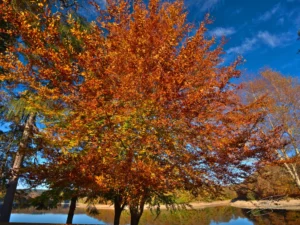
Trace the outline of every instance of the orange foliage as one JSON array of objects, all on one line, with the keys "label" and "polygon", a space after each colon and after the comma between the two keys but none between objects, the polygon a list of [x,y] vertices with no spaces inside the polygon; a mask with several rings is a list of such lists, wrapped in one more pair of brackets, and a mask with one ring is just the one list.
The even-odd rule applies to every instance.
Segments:
[{"label": "orange foliage", "polygon": [[[239,76],[241,72],[236,69],[239,59],[228,66],[221,66],[222,44],[213,49],[216,40],[205,38],[207,19],[197,29],[187,23],[183,2],[163,3],[158,0],[150,0],[148,6],[136,0],[131,9],[129,2],[124,0],[119,1],[109,0],[105,10],[99,9],[99,17],[86,28],[82,26],[70,15],[67,22],[73,36],[80,44],[81,52],[75,51],[70,39],[61,37],[59,30],[60,22],[60,15],[52,12],[44,5],[45,13],[40,15],[31,15],[26,11],[16,14],[10,6],[8,0],[4,0],[0,11],[3,17],[12,23],[26,45],[11,46],[8,53],[0,55],[0,65],[9,72],[0,75],[1,81],[8,80],[23,83],[37,94],[35,98],[53,100],[54,110],[65,108],[58,123],[50,123],[45,131],[45,135],[62,148],[64,154],[81,145],[83,159],[78,167],[86,177],[82,179],[82,184],[90,182],[89,176],[104,190],[109,189],[122,194],[127,204],[135,206],[148,200],[151,196],[169,193],[177,189],[187,189],[196,193],[201,189],[232,181],[239,176],[245,176],[252,166],[243,160],[258,157],[266,151],[268,137],[263,135],[256,126],[261,117],[261,113],[255,113],[254,107],[259,107],[259,101],[247,106],[242,104],[230,79]],[[15,53],[25,55],[26,63],[22,62]],[[47,109],[44,114],[54,118],[54,112]],[[33,101],[33,107],[42,107]],[[188,35],[195,30],[195,36]]]}]

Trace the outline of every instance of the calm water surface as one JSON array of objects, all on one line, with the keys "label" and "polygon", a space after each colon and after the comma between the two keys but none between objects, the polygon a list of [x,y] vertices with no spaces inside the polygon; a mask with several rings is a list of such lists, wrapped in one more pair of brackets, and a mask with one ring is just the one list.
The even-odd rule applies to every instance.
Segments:
[{"label": "calm water surface", "polygon": [[[140,225],[200,225],[256,225],[300,225],[300,211],[290,211],[282,210],[270,211],[272,210],[264,211],[252,211],[230,207],[214,207],[212,208],[208,208],[196,210],[189,210],[173,212],[163,211],[158,218],[149,211],[145,211],[141,219]],[[65,223],[67,218],[67,209],[58,209],[50,211],[34,211],[26,209],[28,210],[20,210],[16,211],[12,214],[10,222],[20,222],[43,223]],[[101,210],[99,215],[87,215],[83,209],[77,209],[73,221],[74,224],[102,224],[104,225],[113,223],[113,210]],[[121,224],[129,224],[130,217],[128,212],[125,211],[122,216],[121,220]]]},{"label": "calm water surface", "polygon": [[[56,223],[63,224],[65,223],[67,219],[67,215],[65,214],[56,214],[52,213],[38,214],[15,213],[11,215],[10,222],[16,222],[37,223]],[[93,218],[85,214],[76,214],[73,219],[73,223],[76,224],[107,224],[99,219]]]}]

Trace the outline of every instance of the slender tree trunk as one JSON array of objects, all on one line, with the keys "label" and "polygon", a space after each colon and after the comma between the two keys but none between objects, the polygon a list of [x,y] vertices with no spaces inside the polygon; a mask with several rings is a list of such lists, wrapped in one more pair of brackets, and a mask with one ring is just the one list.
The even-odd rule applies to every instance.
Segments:
[{"label": "slender tree trunk", "polygon": [[119,225],[120,223],[121,212],[122,213],[121,207],[116,207],[116,204],[115,206],[114,209],[115,207],[114,214],[114,225]]},{"label": "slender tree trunk", "polygon": [[19,170],[21,167],[26,149],[30,139],[32,135],[33,127],[34,129],[35,117],[35,113],[30,113],[29,116],[26,121],[21,141],[20,140],[18,151],[15,157],[11,177],[7,186],[6,195],[5,195],[3,204],[1,209],[0,222],[9,222],[10,217],[13,205],[14,196],[15,196],[17,186],[19,177]]},{"label": "slender tree trunk", "polygon": [[130,206],[130,209],[131,221],[130,225],[138,225],[141,217],[143,213],[144,208],[144,204],[145,204],[143,200],[139,205],[135,206]]},{"label": "slender tree trunk", "polygon": [[114,225],[119,225],[120,223],[120,218],[123,211],[126,205],[126,201],[124,201],[121,195],[117,195],[116,197],[115,195],[114,202]]},{"label": "slender tree trunk", "polygon": [[294,173],[295,178],[295,182],[299,189],[300,189],[300,183],[299,174],[298,176],[296,165],[292,163],[291,165],[293,173]]},{"label": "slender tree trunk", "polygon": [[[299,189],[300,189],[300,181],[299,176],[297,172],[296,167],[295,165],[291,164],[284,163],[284,165],[286,169],[286,170],[291,176],[294,181]],[[281,160],[283,160],[282,157]]]},{"label": "slender tree trunk", "polygon": [[136,211],[132,211],[130,210],[131,217],[131,221],[130,225],[138,225],[141,217],[142,213]]},{"label": "slender tree trunk", "polygon": [[77,197],[76,195],[76,197],[73,197],[72,196],[71,201],[70,205],[67,219],[66,223],[68,224],[72,224],[73,219],[76,207]]}]

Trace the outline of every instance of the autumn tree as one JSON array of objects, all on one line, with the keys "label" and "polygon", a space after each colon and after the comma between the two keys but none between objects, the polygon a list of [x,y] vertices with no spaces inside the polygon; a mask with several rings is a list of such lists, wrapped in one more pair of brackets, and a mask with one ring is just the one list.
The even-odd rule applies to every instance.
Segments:
[{"label": "autumn tree", "polygon": [[18,144],[18,149],[14,157],[14,160],[13,165],[10,172],[9,181],[6,186],[8,186],[7,187],[2,208],[1,209],[1,214],[0,221],[8,221],[11,213],[14,195],[15,195],[19,178],[19,171],[22,165],[24,157],[28,148],[29,148],[28,145],[30,145],[30,141],[33,136],[34,131],[35,127],[35,119],[36,115],[34,112],[30,112],[29,114],[25,116],[25,119],[23,125],[24,127],[20,141]]},{"label": "autumn tree", "polygon": [[235,187],[239,198],[251,200],[256,200],[261,199],[268,200],[266,199],[273,200],[279,200],[288,197],[298,197],[300,193],[300,189],[296,186],[294,181],[290,175],[286,172],[286,168],[282,165],[267,165],[260,169],[250,176],[246,178],[244,182],[240,184]]},{"label": "autumn tree", "polygon": [[[6,184],[6,180],[9,180],[5,196],[1,214],[1,221],[8,221],[11,211],[14,197],[20,173],[20,169],[24,163],[24,158],[28,157],[28,147],[33,138],[32,131],[37,130],[35,126],[35,118],[40,110],[40,117],[42,116],[41,105],[37,108],[33,105],[32,106],[30,101],[37,102],[31,98],[26,98],[29,92],[32,98],[34,95],[34,91],[25,84],[21,82],[10,80],[5,80],[0,83],[1,93],[1,100],[4,100],[3,96],[9,96],[10,101],[2,105],[1,112],[1,120],[11,123],[11,127],[12,129],[5,133],[1,136],[2,142],[5,147],[5,153],[3,163],[1,173],[3,176],[3,184]],[[42,13],[46,13],[46,8],[42,7],[47,3],[49,8],[53,10],[54,4],[58,7],[70,7],[77,6],[76,2],[48,0],[50,1],[31,2],[20,0],[13,0],[4,3],[9,4],[9,7],[15,15],[26,12],[29,17],[33,18]],[[21,45],[27,41],[21,39],[22,35],[18,31],[17,26],[4,18],[4,14],[1,14],[0,21],[0,51],[4,54],[10,54],[8,49],[15,45]],[[14,162],[12,167],[10,173],[4,173],[9,167],[8,160],[12,156],[14,156]],[[67,34],[67,30],[62,22],[60,29],[61,35],[65,37]],[[13,128],[13,126],[22,130],[23,134],[21,137],[16,139],[18,129]],[[0,64],[0,73],[4,74],[8,71]],[[50,107],[49,101],[46,100],[47,104],[42,103],[44,109]],[[13,146],[10,140],[3,136],[9,134],[13,140]],[[27,58],[21,58],[21,63],[26,63]],[[25,105],[22,103],[28,101]],[[15,146],[19,144],[19,148]],[[10,174],[10,178],[6,177]],[[33,23],[32,26],[37,25]]]},{"label": "autumn tree", "polygon": [[[34,199],[32,205],[38,209],[48,209],[57,207],[63,200],[70,200],[70,206],[66,223],[68,224],[72,224],[72,222],[78,198],[85,198],[88,204],[87,211],[92,213],[97,211],[93,204],[100,197],[108,199],[103,194],[102,187],[96,182],[95,178],[92,174],[97,170],[94,165],[94,160],[97,160],[91,154],[87,155],[86,150],[82,147],[74,148],[68,152],[61,152],[61,146],[54,143],[43,140],[40,146],[42,149],[42,156],[44,163],[42,164],[38,164],[24,170],[25,176],[31,187],[35,187],[39,185],[46,185],[48,190],[44,191],[40,196]],[[51,200],[49,205],[49,199]]]},{"label": "autumn tree", "polygon": [[[1,81],[13,81],[24,85],[36,94],[31,106],[43,110],[42,101],[50,100],[54,103],[51,110],[44,110],[49,117],[55,118],[55,111],[65,109],[56,123],[49,123],[43,134],[44,138],[59,146],[62,154],[71,154],[74,149],[80,149],[79,155],[86,157],[89,163],[75,164],[85,176],[81,181],[88,184],[90,178],[97,184],[92,190],[99,188],[103,193],[110,193],[114,196],[116,213],[115,224],[118,224],[118,220],[125,205],[129,206],[132,225],[138,224],[146,203],[159,207],[161,203],[169,205],[173,203],[169,195],[179,189],[188,190],[196,195],[204,190],[217,191],[219,185],[231,182],[237,182],[239,178],[246,176],[252,171],[254,164],[246,163],[246,159],[256,159],[268,153],[273,147],[268,141],[271,137],[276,139],[277,132],[263,133],[257,125],[261,120],[263,113],[256,110],[260,105],[260,100],[248,105],[243,105],[237,94],[235,85],[230,83],[231,78],[239,77],[240,72],[236,69],[239,59],[228,66],[221,66],[222,44],[214,49],[215,39],[205,39],[207,19],[197,27],[187,23],[183,0],[170,3],[152,0],[146,6],[142,1],[108,0],[105,10],[95,4],[100,16],[86,29],[70,13],[67,22],[71,28],[72,39],[62,38],[59,31],[62,16],[49,10],[36,16],[26,12],[16,13],[6,0],[3,5],[0,14],[17,29],[24,44],[10,47],[7,53],[0,56],[0,66],[9,72],[0,75]],[[81,50],[79,54],[74,48],[73,41],[77,43]],[[48,9],[41,1],[35,1],[39,7]],[[27,61],[23,62],[17,57],[21,53]],[[192,30],[196,32],[194,36],[189,35]],[[71,165],[62,163],[61,168]],[[54,169],[50,166],[49,171]]]},{"label": "autumn tree", "polygon": [[[87,176],[83,172],[82,168],[89,168],[87,163],[92,164],[84,155],[74,151],[70,154],[62,154],[58,149],[54,150],[52,145],[50,150],[44,149],[43,156],[47,161],[43,164],[35,165],[34,168],[28,168],[26,175],[27,180],[30,180],[31,186],[43,185],[47,185],[48,190],[44,191],[41,195],[34,199],[33,204],[37,209],[48,209],[53,208],[65,200],[70,200],[70,207],[66,223],[71,225],[76,207],[77,199],[85,197],[89,200],[99,197],[97,189],[99,193],[99,187],[92,176]],[[49,199],[52,199],[51,204],[49,204]]]},{"label": "autumn tree", "polygon": [[7,124],[7,119],[6,121],[5,116],[7,108],[8,101],[7,96],[2,93],[1,92],[0,114],[1,122],[0,122],[3,127],[3,128],[0,132],[0,171],[1,176],[0,187],[0,193],[1,199],[5,194],[6,187],[7,181],[7,179],[9,175],[9,170],[11,167],[12,162],[13,158],[13,153],[16,148],[17,140],[19,140],[21,131],[21,127],[18,123],[13,123]]},{"label": "autumn tree", "polygon": [[276,163],[283,164],[287,172],[295,182],[299,189],[300,187],[299,170],[297,165],[299,165],[300,124],[300,113],[299,115],[300,105],[299,101],[300,97],[300,85],[298,80],[294,78],[284,76],[277,72],[270,70],[266,70],[261,73],[261,78],[251,82],[246,85],[248,94],[248,99],[255,99],[264,96],[266,102],[265,106],[260,109],[265,112],[265,121],[263,125],[264,132],[267,132],[277,126],[282,126],[283,132],[280,141],[285,143],[284,147],[276,149],[274,153],[276,156]]}]

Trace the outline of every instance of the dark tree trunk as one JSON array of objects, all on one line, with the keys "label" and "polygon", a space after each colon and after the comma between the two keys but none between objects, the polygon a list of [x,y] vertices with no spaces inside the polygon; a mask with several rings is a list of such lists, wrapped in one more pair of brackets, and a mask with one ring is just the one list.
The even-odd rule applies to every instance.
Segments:
[{"label": "dark tree trunk", "polygon": [[127,203],[122,203],[122,197],[120,196],[116,196],[114,200],[114,225],[119,225],[120,223],[120,219],[122,212],[123,211],[126,204]]},{"label": "dark tree trunk", "polygon": [[72,196],[70,205],[67,219],[66,223],[68,224],[72,224],[73,219],[76,207],[77,197],[73,197]]},{"label": "dark tree trunk", "polygon": [[138,225],[141,217],[143,213],[144,207],[145,202],[143,201],[138,205],[130,206],[131,222],[130,224],[133,225]]},{"label": "dark tree trunk", "polygon": [[18,151],[15,157],[13,166],[12,170],[12,174],[8,184],[3,204],[1,209],[0,222],[9,222],[10,217],[13,206],[13,202],[16,191],[17,186],[19,177],[19,170],[21,167],[26,149],[30,139],[32,135],[33,130],[35,121],[35,113],[30,113],[26,121],[21,141],[20,140]]},{"label": "dark tree trunk", "polygon": [[141,215],[137,213],[138,214],[132,214],[131,212],[131,221],[130,225],[138,225],[140,220]]},{"label": "dark tree trunk", "polygon": [[118,201],[115,201],[114,206],[114,210],[115,208],[114,213],[114,225],[119,225],[120,223],[120,219],[122,211],[121,206]]},{"label": "dark tree trunk", "polygon": [[9,222],[11,213],[13,206],[14,194],[15,196],[18,181],[18,177],[14,177],[14,178],[10,180],[7,186],[6,194],[5,195],[3,204],[1,209],[0,222]]}]

